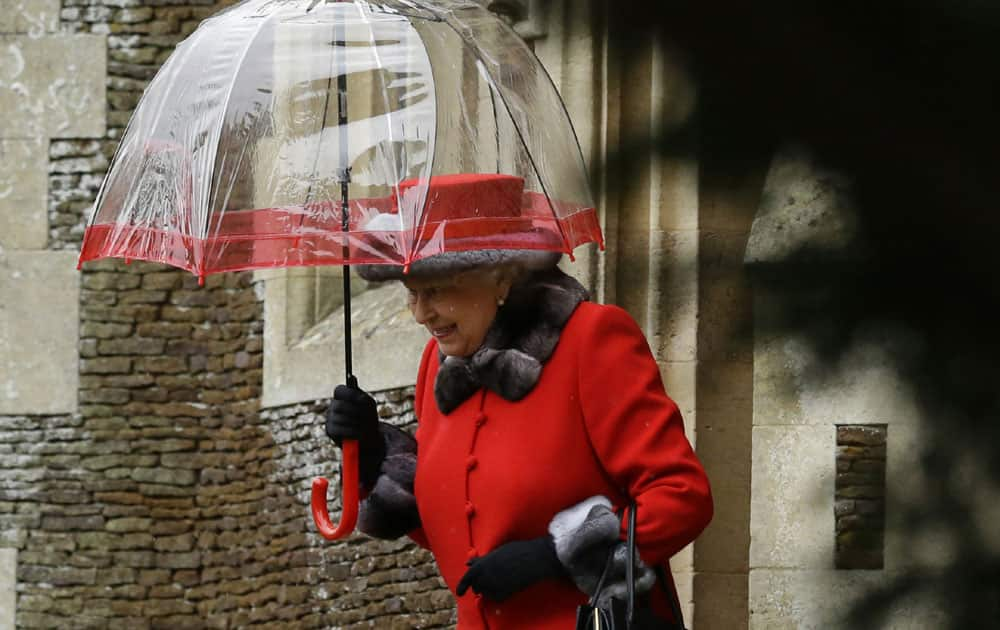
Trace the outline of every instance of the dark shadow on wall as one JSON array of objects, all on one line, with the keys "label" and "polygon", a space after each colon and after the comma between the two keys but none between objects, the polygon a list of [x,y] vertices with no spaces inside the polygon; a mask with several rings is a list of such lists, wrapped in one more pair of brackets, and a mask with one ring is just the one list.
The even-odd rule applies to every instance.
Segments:
[{"label": "dark shadow on wall", "polygon": [[980,2],[775,2],[744,4],[639,0],[612,6],[612,42],[627,54],[639,52],[642,32],[664,38],[686,58],[699,86],[699,120],[656,138],[635,138],[608,166],[626,171],[650,152],[683,153],[696,150],[700,131],[710,130],[714,162],[739,174],[789,142],[807,149],[820,164],[849,178],[857,228],[839,248],[802,246],[749,268],[756,288],[769,294],[774,333],[805,335],[817,356],[816,374],[837,363],[859,333],[877,326],[902,331],[910,342],[890,350],[892,363],[918,395],[923,449],[918,456],[926,482],[919,501],[904,505],[903,547],[930,536],[949,551],[933,569],[913,570],[870,592],[852,614],[851,627],[876,627],[892,608],[914,598],[939,604],[952,628],[984,627],[1000,617],[1000,553],[993,510],[1000,491],[1000,331],[997,315],[1000,304],[1000,212],[1000,178],[996,174],[1000,103],[1000,5]]}]

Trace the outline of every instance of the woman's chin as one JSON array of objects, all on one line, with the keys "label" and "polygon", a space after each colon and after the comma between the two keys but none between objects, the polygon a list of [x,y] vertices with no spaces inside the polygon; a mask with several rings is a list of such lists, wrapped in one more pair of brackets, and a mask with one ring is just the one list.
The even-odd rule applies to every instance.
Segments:
[{"label": "woman's chin", "polygon": [[454,335],[449,335],[448,337],[442,338],[437,338],[437,341],[440,352],[446,356],[463,358],[471,355],[472,353],[467,351],[464,345],[460,340],[451,338]]}]

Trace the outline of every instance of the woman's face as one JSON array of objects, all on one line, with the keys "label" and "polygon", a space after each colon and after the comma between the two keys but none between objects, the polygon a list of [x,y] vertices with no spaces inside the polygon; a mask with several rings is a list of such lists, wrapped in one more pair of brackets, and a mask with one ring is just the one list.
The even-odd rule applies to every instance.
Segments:
[{"label": "woman's face", "polygon": [[424,326],[437,341],[441,352],[447,356],[467,357],[473,354],[481,345],[498,309],[498,300],[505,298],[510,288],[510,282],[499,279],[489,272],[469,271],[449,277],[403,280],[408,292],[408,304],[416,322]]}]

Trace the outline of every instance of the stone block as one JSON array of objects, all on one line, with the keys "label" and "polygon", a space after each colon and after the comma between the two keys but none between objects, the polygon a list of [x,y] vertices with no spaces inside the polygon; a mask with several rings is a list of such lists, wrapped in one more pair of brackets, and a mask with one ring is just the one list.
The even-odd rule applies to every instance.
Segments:
[{"label": "stone block", "polygon": [[[699,246],[697,232],[689,230],[679,231],[659,231],[650,235],[651,243],[650,258],[652,262],[651,273],[647,283],[633,289],[646,291],[650,315],[647,332],[655,356],[660,360],[679,361],[694,360],[697,354],[696,333],[698,326],[698,276],[697,263]],[[619,286],[620,295],[626,288]]]},{"label": "stone block", "polygon": [[57,31],[59,23],[60,0],[8,0],[0,13],[0,34],[25,34],[34,38]]},{"label": "stone block", "polygon": [[627,310],[645,332],[654,355],[659,361],[689,361],[695,358],[695,336],[697,316],[697,233],[693,231],[622,232],[618,238],[619,254],[615,279],[616,291],[615,302]]},{"label": "stone block", "polygon": [[[920,460],[922,451],[932,444],[923,433],[920,424],[912,425],[897,425],[889,428],[887,439],[886,482],[888,494],[886,503],[885,526],[884,568],[890,571],[938,571],[955,565],[961,542],[956,540],[952,532],[931,526],[916,528],[906,511],[914,506],[921,507],[925,501],[926,488],[934,482],[929,480]],[[986,497],[994,497],[993,491],[971,482],[966,490],[967,496],[978,496],[987,504],[979,503],[972,514],[987,545],[996,545],[996,502]]]},{"label": "stone block", "polygon": [[103,137],[105,130],[106,45],[104,36],[90,35],[56,35],[34,38],[16,36],[0,36],[0,108],[5,114],[0,120],[0,137],[40,137],[63,138]]},{"label": "stone block", "polygon": [[687,627],[700,630],[746,630],[748,626],[748,577],[746,573],[726,573],[700,572],[695,575],[693,592],[694,606],[693,616],[686,616]]},{"label": "stone block", "polygon": [[91,585],[95,584],[97,572],[96,568],[52,567],[37,565],[23,565],[18,568],[17,575],[19,581],[35,583],[46,583],[56,586]]},{"label": "stone block", "polygon": [[[912,424],[920,419],[920,412],[910,385],[896,373],[892,356],[913,345],[913,339],[888,329],[866,331],[858,335],[856,341],[845,353],[837,365],[831,367],[816,356],[807,341],[798,337],[758,334],[754,355],[754,404],[756,425],[783,424]],[[755,304],[765,304],[767,296],[756,295]]]},{"label": "stone block", "polygon": [[0,139],[0,249],[46,249],[48,236],[47,181],[46,169],[48,157],[48,143],[40,138],[32,139]]},{"label": "stone block", "polygon": [[786,148],[776,155],[767,174],[758,211],[754,218],[746,252],[747,262],[778,262],[804,245],[820,253],[843,253],[856,231],[856,218],[853,212],[849,182],[842,176],[823,167],[806,152],[795,148]]},{"label": "stone block", "polygon": [[[316,325],[298,342],[290,345],[286,343],[286,299],[290,300],[285,279],[274,279],[265,283],[264,375],[263,406],[269,407],[327,398],[331,395],[333,384],[345,381],[343,356],[330,348],[343,348],[343,313],[339,308]],[[352,305],[354,321],[354,369],[368,391],[379,391],[414,385],[420,356],[428,338],[426,331],[414,322],[407,308],[402,290],[393,282],[383,286],[370,289],[356,296]]]},{"label": "stone block", "polygon": [[752,489],[750,526],[751,542],[749,555],[751,568],[800,568],[823,569],[833,567],[834,522],[835,426],[794,426],[766,427],[754,426],[752,440]]},{"label": "stone block", "polygon": [[670,230],[694,230],[698,228],[699,216],[701,210],[699,200],[699,182],[698,165],[695,160],[680,157],[674,158],[653,159],[654,173],[653,201],[658,207],[651,221],[655,229]]},{"label": "stone block", "polygon": [[686,436],[695,445],[696,407],[696,375],[697,363],[690,361],[672,361],[670,362],[658,362],[663,383],[668,396],[676,402],[684,420]]},{"label": "stone block", "polygon": [[146,518],[126,517],[128,518],[109,519],[105,524],[105,529],[110,532],[118,533],[131,532],[140,532],[149,531],[153,520]]},{"label": "stone block", "polygon": [[695,544],[695,563],[698,571],[729,573],[746,572],[748,564],[749,532],[749,509],[751,492],[752,390],[752,365],[740,362],[697,361],[698,453],[711,482],[715,508],[712,522]]},{"label": "stone block", "polygon": [[196,475],[193,471],[184,469],[148,468],[137,468],[132,471],[131,477],[134,481],[179,486],[186,486],[193,485],[196,480]]},{"label": "stone block", "polygon": [[132,360],[126,357],[103,357],[83,360],[80,364],[80,369],[83,374],[126,374],[131,370]]},{"label": "stone block", "polygon": [[699,361],[697,365],[697,398],[698,430],[700,438],[699,455],[714,480],[724,480],[728,484],[749,486],[751,427],[753,418],[752,395],[753,366],[747,363],[733,362]]},{"label": "stone block", "polygon": [[759,166],[749,159],[743,162],[740,169],[719,168],[714,164],[711,149],[703,150],[702,159],[699,165],[701,170],[698,222],[701,229],[714,232],[721,231],[748,234],[760,204],[760,198],[768,165]]},{"label": "stone block", "polygon": [[98,352],[103,355],[160,355],[163,351],[166,342],[162,339],[137,337],[128,337],[126,338],[107,339],[99,342],[98,347]]},{"label": "stone block", "polygon": [[4,297],[0,312],[0,414],[49,414],[76,412],[79,375],[78,354],[78,274],[75,270],[76,256],[74,252],[8,252],[0,257],[0,294]]},{"label": "stone block", "polygon": [[156,557],[156,566],[160,568],[179,569],[197,569],[201,567],[202,560],[202,556],[200,552],[190,552],[188,553],[179,553],[161,554]]},{"label": "stone block", "polygon": [[15,624],[17,571],[17,550],[12,548],[0,548],[0,630],[13,630]]},{"label": "stone block", "polygon": [[701,232],[699,243],[699,256],[698,335],[698,358],[703,360],[748,362],[752,360],[753,347],[752,328],[753,324],[752,297],[748,279],[742,261],[746,238],[744,234],[728,232]]},{"label": "stone block", "polygon": [[[842,619],[859,597],[876,588],[882,587],[900,575],[881,571],[836,571],[755,569],[751,571],[749,580],[750,630],[821,630],[848,629]],[[920,599],[907,598],[891,608],[884,622],[876,625],[887,628],[947,628],[942,612],[934,609],[931,598],[924,597]]]},{"label": "stone block", "polygon": [[750,502],[750,491],[749,482],[741,484],[737,481],[730,482],[725,476],[714,473],[711,469],[707,469],[711,483],[714,505],[714,514],[711,522],[694,544],[695,568],[699,571],[734,573],[747,570],[750,541],[750,515],[748,509]]}]

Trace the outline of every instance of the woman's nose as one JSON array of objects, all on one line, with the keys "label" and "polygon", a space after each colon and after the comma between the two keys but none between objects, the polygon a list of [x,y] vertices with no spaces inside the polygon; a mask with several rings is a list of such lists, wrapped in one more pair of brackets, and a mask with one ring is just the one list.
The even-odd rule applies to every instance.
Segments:
[{"label": "woman's nose", "polygon": [[411,304],[411,310],[415,320],[418,324],[423,325],[432,317],[432,310],[430,307],[429,300],[418,295]]}]

